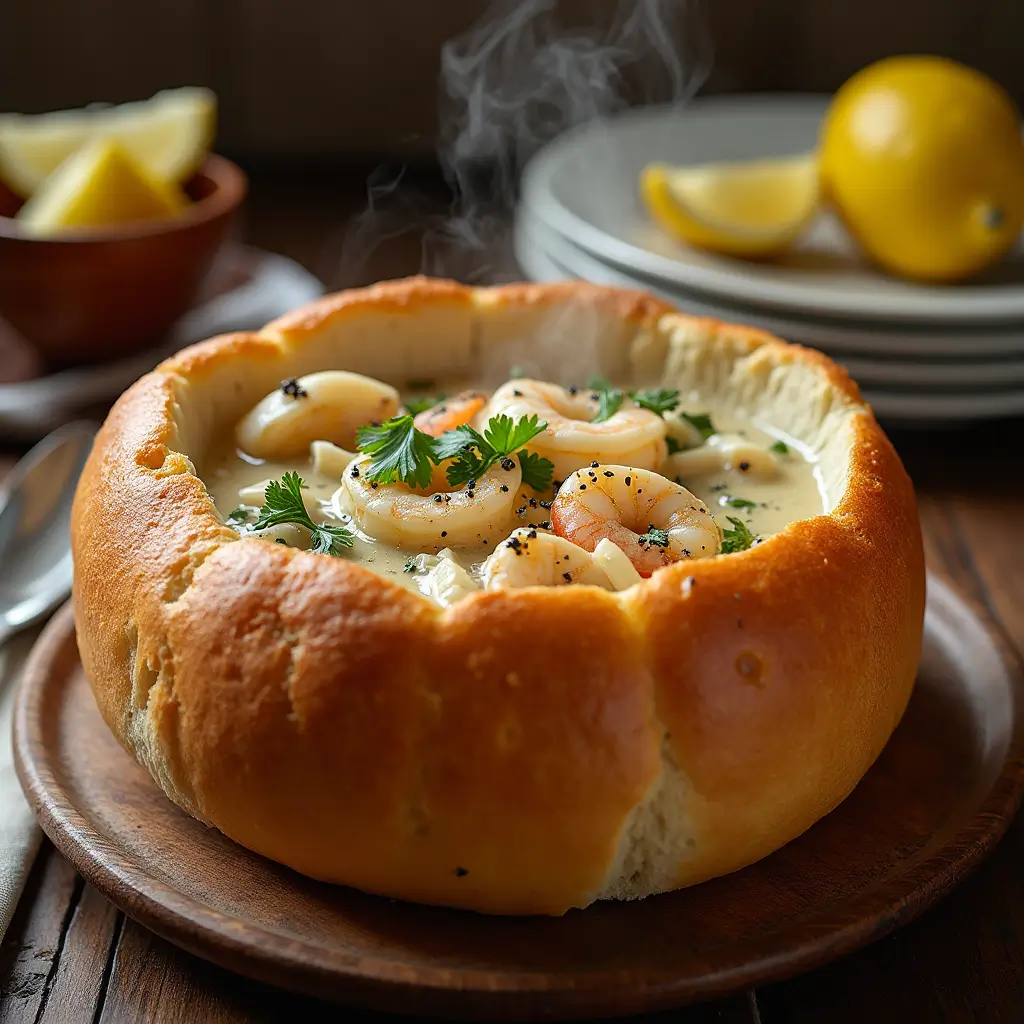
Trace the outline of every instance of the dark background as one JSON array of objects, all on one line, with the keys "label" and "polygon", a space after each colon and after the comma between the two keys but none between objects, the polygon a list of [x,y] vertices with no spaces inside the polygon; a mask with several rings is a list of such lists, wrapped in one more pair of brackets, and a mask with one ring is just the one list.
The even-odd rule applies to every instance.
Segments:
[{"label": "dark background", "polygon": [[[437,126],[436,86],[441,42],[465,31],[491,6],[484,0],[1,0],[0,5],[0,110],[34,112],[89,103],[143,98],[170,85],[207,84],[217,91],[221,105],[220,151],[251,163],[368,160],[390,155],[431,155]],[[1024,34],[1024,4],[1019,0],[706,0],[700,5],[715,58],[703,92],[762,90],[832,90],[861,66],[887,54],[918,51],[951,55],[984,70],[1006,86],[1020,103],[1024,98],[1024,63],[1018,54]],[[558,7],[564,24],[593,26],[598,34],[612,23],[618,0],[562,0]]]}]

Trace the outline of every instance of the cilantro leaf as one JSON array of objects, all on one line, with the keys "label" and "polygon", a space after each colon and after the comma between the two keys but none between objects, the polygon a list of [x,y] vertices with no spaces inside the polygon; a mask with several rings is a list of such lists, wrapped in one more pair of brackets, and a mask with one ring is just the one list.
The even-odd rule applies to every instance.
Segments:
[{"label": "cilantro leaf", "polygon": [[553,479],[554,464],[549,460],[533,452],[522,450],[516,454],[522,471],[522,482],[536,491],[545,491],[550,487]]},{"label": "cilantro leaf", "polygon": [[547,460],[534,456],[523,450],[523,446],[544,430],[548,426],[535,415],[515,421],[505,414],[490,418],[482,434],[468,425],[463,425],[442,435],[434,441],[434,454],[436,462],[452,459],[446,471],[449,485],[456,486],[478,479],[494,464],[515,454],[524,470],[524,481],[533,486],[526,478],[528,473],[532,481],[550,480],[554,468]]},{"label": "cilantro leaf", "polygon": [[775,441],[771,446],[769,450],[780,454],[785,455],[789,453],[790,449],[786,443],[780,439]]},{"label": "cilantro leaf", "polygon": [[434,439],[433,446],[435,461],[439,462],[452,458],[456,458],[470,451],[475,447],[486,446],[486,441],[475,429],[468,424],[463,424],[458,427],[447,431]]},{"label": "cilantro leaf", "polygon": [[724,506],[739,509],[757,508],[757,503],[753,501],[736,496],[728,495],[722,495],[719,499],[719,503]]},{"label": "cilantro leaf", "polygon": [[357,441],[360,451],[373,457],[365,475],[373,482],[389,484],[399,480],[410,486],[425,488],[430,482],[436,460],[434,456],[434,438],[415,428],[412,415],[406,414],[389,419],[379,426],[364,426],[357,431]]},{"label": "cilantro leaf", "polygon": [[451,486],[460,486],[480,479],[493,462],[480,457],[471,448],[449,465],[446,471],[448,481]]},{"label": "cilantro leaf", "polygon": [[597,414],[591,422],[596,423],[604,422],[611,418],[621,407],[623,399],[623,392],[615,387],[597,391],[599,406]]},{"label": "cilantro leaf", "polygon": [[535,414],[513,422],[510,417],[503,415],[491,418],[484,431],[484,438],[495,453],[510,454],[525,445],[547,427],[546,422],[540,422],[538,416]]},{"label": "cilantro leaf", "polygon": [[718,433],[712,422],[709,414],[689,414],[681,411],[680,415],[685,420],[699,432],[703,440],[705,440],[714,434]]},{"label": "cilantro leaf", "polygon": [[631,391],[630,396],[637,405],[662,416],[666,412],[674,410],[679,405],[679,391],[661,388],[654,390]]},{"label": "cilantro leaf", "polygon": [[269,480],[265,490],[265,502],[253,527],[254,531],[285,524],[296,524],[304,527],[311,533],[310,551],[316,553],[338,556],[343,548],[352,547],[354,539],[352,532],[345,527],[317,524],[310,517],[302,498],[303,480],[297,473],[288,470],[279,481]]},{"label": "cilantro leaf", "polygon": [[737,553],[746,550],[751,547],[755,539],[745,524],[735,517],[729,516],[727,518],[732,527],[723,531],[723,538],[720,550],[721,554]]}]

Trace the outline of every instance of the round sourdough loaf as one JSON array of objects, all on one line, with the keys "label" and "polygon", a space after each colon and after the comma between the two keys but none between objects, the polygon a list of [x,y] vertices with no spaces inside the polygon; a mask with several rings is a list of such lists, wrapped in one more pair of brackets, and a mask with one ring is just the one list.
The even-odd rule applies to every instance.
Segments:
[{"label": "round sourdough loaf", "polygon": [[[331,296],[254,332],[217,337],[178,353],[129,389],[109,414],[79,486],[73,514],[76,625],[84,668],[108,726],[176,804],[247,847],[308,875],[397,898],[506,914],[558,914],[603,898],[636,898],[696,883],[755,862],[800,834],[845,798],[879,754],[907,705],[921,650],[924,594],[922,543],[911,484],[894,450],[846,374],[824,356],[745,327],[682,316],[648,295],[580,284],[473,288],[417,277]],[[485,384],[507,379],[511,365],[563,384],[598,373],[618,381],[680,388],[800,439],[817,457],[827,514],[799,521],[746,552],[676,564],[620,594],[583,586],[477,592],[446,610],[357,564],[240,536],[222,522],[196,469],[246,410],[284,378],[339,367],[390,381],[457,376]]]}]

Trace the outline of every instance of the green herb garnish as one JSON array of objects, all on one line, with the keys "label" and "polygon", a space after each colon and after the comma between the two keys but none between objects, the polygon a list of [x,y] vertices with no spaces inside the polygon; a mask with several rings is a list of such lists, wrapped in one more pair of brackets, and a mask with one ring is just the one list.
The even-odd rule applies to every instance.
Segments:
[{"label": "green herb garnish", "polygon": [[770,447],[771,451],[784,455],[789,453],[790,449],[786,443],[780,439],[775,441]]},{"label": "green herb garnish", "polygon": [[415,416],[422,412],[429,410],[443,401],[446,396],[442,394],[434,395],[408,395],[403,400],[403,406],[411,416]]},{"label": "green herb garnish", "polygon": [[655,528],[651,523],[646,534],[639,536],[638,540],[641,546],[655,546],[663,548],[667,547],[669,543],[669,535],[667,531]]},{"label": "green herb garnish", "polygon": [[250,512],[248,508],[240,505],[230,512],[224,520],[228,525],[237,526],[248,524]]},{"label": "green herb garnish", "polygon": [[403,573],[414,573],[419,567],[415,557],[411,557],[405,561],[403,568]]},{"label": "green herb garnish", "polygon": [[429,485],[437,459],[434,454],[435,438],[415,428],[412,415],[406,414],[388,420],[378,426],[366,426],[358,429],[357,441],[360,451],[374,457],[364,473],[371,482],[388,484],[400,481],[412,487],[424,488]]},{"label": "green herb garnish", "polygon": [[280,481],[269,481],[265,490],[265,502],[254,525],[253,530],[260,530],[284,524],[296,524],[304,527],[311,533],[311,552],[339,556],[342,548],[352,547],[354,536],[346,527],[322,525],[314,523],[304,505],[301,492],[305,485],[303,480],[297,473],[290,471],[283,474]]},{"label": "green herb garnish", "polygon": [[599,404],[598,412],[593,419],[592,423],[599,423],[607,421],[620,409],[623,401],[623,390],[614,387],[606,378],[595,376],[590,379],[588,386],[593,392]]},{"label": "green herb garnish", "polygon": [[522,448],[548,425],[535,415],[515,421],[503,414],[490,419],[482,434],[467,424],[446,432],[434,442],[433,450],[437,461],[454,460],[447,468],[448,483],[454,486],[479,480],[491,466],[514,455],[519,461],[524,483],[536,490],[545,490],[550,484],[553,473],[553,463]]},{"label": "green herb garnish", "polygon": [[533,452],[524,450],[516,454],[521,468],[523,483],[537,491],[546,491],[552,484],[554,465],[551,461]]},{"label": "green herb garnish", "polygon": [[699,432],[703,441],[718,432],[712,422],[709,414],[690,414],[682,411],[679,415]]},{"label": "green herb garnish", "polygon": [[729,516],[728,520],[732,527],[724,530],[720,553],[725,554],[741,552],[751,547],[754,542],[755,538],[744,523],[735,517]]},{"label": "green herb garnish", "polygon": [[753,501],[739,497],[730,495],[724,495],[719,498],[719,503],[724,506],[739,509],[757,508],[757,503]]},{"label": "green herb garnish", "polygon": [[631,391],[630,396],[637,405],[662,416],[667,412],[674,410],[679,405],[679,391],[661,388],[654,390]]}]

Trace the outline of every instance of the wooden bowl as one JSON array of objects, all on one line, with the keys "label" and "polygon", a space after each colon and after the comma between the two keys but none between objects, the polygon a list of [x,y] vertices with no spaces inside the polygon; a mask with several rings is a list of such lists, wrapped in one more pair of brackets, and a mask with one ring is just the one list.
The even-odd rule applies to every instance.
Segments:
[{"label": "wooden bowl", "polygon": [[193,203],[182,215],[162,220],[129,224],[103,229],[73,231],[53,238],[32,237],[13,217],[21,202],[8,191],[0,191],[0,314],[52,365],[83,364],[107,360],[151,347],[190,308],[245,196],[247,185],[244,173],[233,162],[211,155],[185,188]]}]

